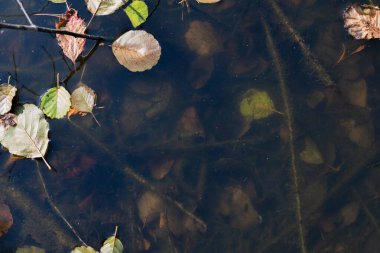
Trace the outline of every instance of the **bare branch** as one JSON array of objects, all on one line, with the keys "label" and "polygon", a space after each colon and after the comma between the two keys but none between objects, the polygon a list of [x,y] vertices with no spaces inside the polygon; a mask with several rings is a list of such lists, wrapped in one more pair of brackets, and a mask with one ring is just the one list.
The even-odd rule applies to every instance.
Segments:
[{"label": "bare branch", "polygon": [[53,34],[61,34],[70,35],[76,37],[84,38],[92,40],[103,41],[113,41],[113,39],[95,35],[85,34],[81,34],[63,30],[37,26],[27,25],[21,25],[9,23],[0,22],[0,28],[10,29],[19,30],[23,30]]}]

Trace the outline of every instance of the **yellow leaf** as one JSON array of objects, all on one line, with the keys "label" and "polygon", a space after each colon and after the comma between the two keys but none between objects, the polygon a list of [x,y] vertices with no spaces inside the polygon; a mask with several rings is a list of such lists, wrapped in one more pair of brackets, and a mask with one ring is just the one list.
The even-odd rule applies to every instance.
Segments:
[{"label": "yellow leaf", "polygon": [[276,112],[274,105],[272,100],[266,91],[262,91],[255,89],[249,89],[243,96],[240,103],[240,111],[243,116],[249,121],[253,120],[257,120],[265,118]]},{"label": "yellow leaf", "polygon": [[306,163],[316,165],[322,164],[324,161],[319,149],[313,140],[309,138],[306,138],[305,141],[305,145],[304,149],[300,154],[300,159]]}]

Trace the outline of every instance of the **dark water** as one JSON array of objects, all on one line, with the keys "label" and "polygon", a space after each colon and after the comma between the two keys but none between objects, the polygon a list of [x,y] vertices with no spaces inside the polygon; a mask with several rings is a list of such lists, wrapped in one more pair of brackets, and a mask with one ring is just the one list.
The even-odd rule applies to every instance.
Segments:
[{"label": "dark water", "polygon": [[[16,104],[39,103],[40,97],[48,88],[54,87],[57,72],[69,91],[74,90],[80,79],[98,93],[97,107],[93,113],[102,125],[98,127],[91,115],[50,121],[50,142],[46,158],[57,171],[51,173],[41,161],[25,159],[10,163],[8,151],[1,152],[1,200],[10,207],[14,222],[8,233],[0,237],[0,252],[15,252],[17,248],[28,245],[42,248],[49,252],[70,252],[72,247],[82,244],[54,209],[45,192],[38,173],[39,168],[52,201],[85,242],[98,250],[105,239],[118,227],[118,236],[128,252],[300,252],[303,238],[307,252],[378,252],[380,231],[378,225],[380,210],[378,119],[380,94],[378,89],[379,41],[355,41],[348,36],[343,26],[342,13],[349,3],[345,1],[285,0],[279,6],[293,27],[304,39],[305,48],[313,54],[306,57],[284,24],[284,20],[273,8],[273,2],[222,0],[220,4],[202,5],[190,0],[188,8],[173,1],[162,0],[157,10],[142,28],[155,36],[163,49],[159,64],[151,70],[140,73],[130,72],[117,62],[109,45],[112,41],[98,47],[85,63],[86,67],[81,79],[84,64],[77,62],[78,71],[74,72],[72,62],[63,56],[54,35],[4,29],[0,29],[0,79],[4,84],[11,75],[11,83],[18,88]],[[261,120],[245,120],[238,109],[246,91],[252,88],[267,92],[273,101],[276,112]],[[120,10],[113,15],[94,18],[87,32],[115,39],[132,27],[126,15]],[[278,74],[271,54],[278,50],[293,121],[293,131],[288,130],[286,108]],[[0,2],[2,22],[25,24],[25,20],[15,2]],[[28,12],[63,13],[66,5],[47,4],[42,1],[23,1]],[[87,22],[91,17],[83,0],[70,3]],[[55,17],[32,16],[33,21],[39,26],[54,27]],[[309,65],[313,56],[335,84],[328,87],[315,65]],[[295,198],[300,196],[303,234],[299,231]],[[196,23],[199,27],[191,44],[186,41],[186,33]],[[212,34],[212,39],[197,47],[194,41]],[[84,55],[96,44],[87,39]],[[289,133],[294,137],[294,153],[289,145]],[[268,49],[268,36],[272,36],[275,48]],[[347,57],[337,64],[344,47]],[[350,55],[363,44],[364,50]],[[181,204],[187,211],[180,210],[174,202]],[[292,172],[297,171],[297,187]],[[310,155],[310,149],[317,150],[317,155]],[[270,35],[265,33],[264,24],[269,28]],[[296,161],[294,166],[291,162],[292,154]],[[212,48],[205,54],[202,48]],[[150,10],[155,5],[149,1]]]}]

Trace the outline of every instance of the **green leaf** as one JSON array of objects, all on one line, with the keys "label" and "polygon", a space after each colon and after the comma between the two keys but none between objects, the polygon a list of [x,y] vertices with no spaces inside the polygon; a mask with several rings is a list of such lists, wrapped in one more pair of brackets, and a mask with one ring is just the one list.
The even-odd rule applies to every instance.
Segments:
[{"label": "green leaf", "polygon": [[79,87],[74,90],[71,95],[71,106],[75,109],[80,112],[88,113],[92,113],[93,107],[95,106],[96,96],[95,92],[85,84],[81,82],[80,81],[79,86]]},{"label": "green leaf", "polygon": [[65,0],[49,0],[50,2],[55,3],[64,3],[67,1]]},{"label": "green leaf", "polygon": [[16,155],[28,158],[42,158],[48,167],[51,168],[45,159],[44,156],[47,150],[49,140],[48,137],[49,125],[44,116],[43,112],[36,106],[32,104],[26,104],[16,109],[17,121],[17,126],[12,126],[5,130],[4,138],[1,140],[1,144],[8,149],[10,153]]},{"label": "green leaf", "polygon": [[142,1],[136,0],[129,4],[124,10],[125,12],[128,16],[132,24],[135,28],[145,22],[148,16],[148,7],[144,1]]},{"label": "green leaf", "polygon": [[0,85],[0,115],[2,115],[10,111],[12,104],[13,97],[15,96],[17,90],[18,89],[13,86],[9,84],[5,83]]},{"label": "green leaf", "polygon": [[97,253],[97,251],[95,251],[92,247],[88,246],[87,247],[85,246],[81,246],[79,247],[75,247],[74,250],[71,251],[71,253]]},{"label": "green leaf", "polygon": [[100,250],[101,253],[122,253],[122,252],[124,248],[120,240],[114,235],[114,236],[109,237],[103,244],[103,245]]},{"label": "green leaf", "polygon": [[45,250],[44,249],[33,246],[23,246],[25,247],[17,248],[16,253],[45,253]]},{"label": "green leaf", "polygon": [[58,118],[56,119],[62,118],[66,115],[69,110],[71,105],[71,101],[70,99],[71,97],[67,90],[62,86],[58,86],[50,89],[42,96],[41,100],[41,104],[40,106],[43,111],[48,117],[53,118]]},{"label": "green leaf", "polygon": [[255,89],[249,89],[243,96],[240,105],[240,111],[243,116],[249,121],[262,119],[267,117],[276,112],[273,102],[266,91],[262,91]]},{"label": "green leaf", "polygon": [[305,145],[303,150],[300,154],[300,159],[306,163],[316,165],[322,164],[324,161],[323,157],[318,147],[314,141],[310,138],[307,137],[305,140]]}]

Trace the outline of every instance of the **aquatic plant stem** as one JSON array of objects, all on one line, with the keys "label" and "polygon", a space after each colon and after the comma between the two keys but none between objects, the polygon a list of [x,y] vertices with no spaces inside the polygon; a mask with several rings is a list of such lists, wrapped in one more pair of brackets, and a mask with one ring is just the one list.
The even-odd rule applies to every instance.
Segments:
[{"label": "aquatic plant stem", "polygon": [[305,44],[304,40],[301,36],[292,26],[289,20],[285,15],[279,6],[276,0],[267,0],[266,2],[274,11],[280,22],[287,32],[290,34],[293,41],[298,44],[305,59],[307,64],[312,72],[316,74],[319,79],[323,82],[325,86],[336,86],[336,84],[328,73],[318,60],[310,50],[308,46]]},{"label": "aquatic plant stem", "polygon": [[45,181],[41,173],[39,165],[37,161],[36,162],[36,167],[37,173],[39,177],[39,180],[42,186],[48,202],[49,204],[54,210],[57,214],[64,222],[69,228],[76,237],[84,246],[88,246],[82,239],[79,235],[75,229],[70,223],[64,216],[60,210],[54,203],[47,189]]},{"label": "aquatic plant stem", "polygon": [[307,253],[307,248],[306,248],[304,231],[302,215],[301,202],[300,192],[299,187],[299,180],[294,141],[294,120],[291,109],[286,85],[279,55],[274,44],[272,37],[267,24],[265,20],[261,14],[261,20],[265,31],[268,50],[270,53],[273,61],[277,76],[280,86],[281,94],[284,104],[285,113],[287,121],[288,134],[289,142],[289,148],[291,157],[291,172],[293,181],[294,195],[295,206],[298,229],[299,236],[299,240],[300,248],[302,253]]},{"label": "aquatic plant stem", "polygon": [[99,141],[87,131],[83,129],[75,123],[71,121],[69,121],[73,127],[80,131],[80,132],[96,146],[105,153],[111,157],[117,163],[122,167],[122,172],[127,176],[145,187],[151,191],[156,193],[159,195],[169,203],[175,207],[194,220],[198,224],[200,225],[202,231],[207,231],[207,226],[205,222],[183,206],[183,204],[177,201],[165,193],[157,186],[142,176],[137,173],[134,169],[127,165],[127,166],[104,144]]}]

